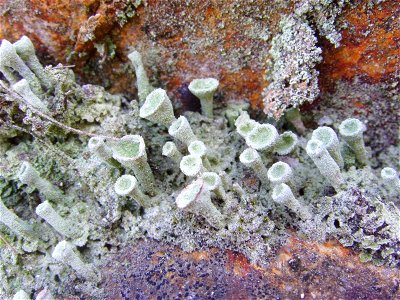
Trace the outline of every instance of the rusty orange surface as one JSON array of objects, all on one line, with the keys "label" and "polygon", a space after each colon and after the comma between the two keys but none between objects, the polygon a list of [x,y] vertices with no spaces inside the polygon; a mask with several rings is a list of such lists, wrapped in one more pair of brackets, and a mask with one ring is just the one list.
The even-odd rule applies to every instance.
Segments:
[{"label": "rusty orange surface", "polygon": [[295,236],[291,236],[283,247],[266,259],[270,262],[264,267],[251,264],[245,256],[232,250],[222,250],[214,248],[186,253],[178,248],[154,241],[141,241],[133,246],[121,250],[103,269],[104,278],[103,287],[108,299],[124,299],[124,297],[154,299],[158,297],[172,299],[180,298],[246,299],[270,299],[274,298],[289,299],[398,299],[400,295],[399,287],[400,281],[400,270],[364,264],[359,261],[357,253],[343,247],[333,240],[322,244],[302,240]]},{"label": "rusty orange surface", "polygon": [[383,81],[396,71],[399,71],[400,57],[400,1],[386,1],[380,6],[376,6],[370,11],[366,10],[365,7],[360,5],[353,9],[346,11],[344,15],[344,21],[348,23],[348,27],[341,32],[342,36],[341,46],[336,49],[327,43],[324,43],[323,62],[321,66],[321,81],[323,86],[326,83],[331,83],[341,79],[351,79],[356,76],[361,76],[369,82],[374,83]]}]

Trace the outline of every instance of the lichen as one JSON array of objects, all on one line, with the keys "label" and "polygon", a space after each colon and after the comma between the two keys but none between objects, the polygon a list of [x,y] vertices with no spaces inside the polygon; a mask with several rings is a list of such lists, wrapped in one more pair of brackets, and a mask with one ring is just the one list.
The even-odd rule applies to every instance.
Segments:
[{"label": "lichen", "polygon": [[268,85],[264,92],[264,109],[265,113],[278,119],[288,107],[298,107],[306,102],[313,102],[319,94],[318,77],[319,73],[316,68],[317,64],[322,60],[322,51],[318,44],[318,35],[326,38],[338,48],[341,37],[336,29],[335,24],[336,17],[342,12],[347,0],[336,1],[328,0],[304,0],[295,4],[294,12],[281,18],[279,25],[279,31],[272,39],[269,54],[269,67],[267,71],[267,77]]},{"label": "lichen", "polygon": [[[32,108],[5,83],[0,86],[0,99],[5,102],[3,126],[13,129],[11,136],[5,129],[1,135],[7,146],[1,148],[0,177],[1,196],[5,206],[13,210],[18,217],[28,222],[41,234],[36,243],[31,243],[9,230],[6,226],[0,225],[0,234],[4,237],[0,253],[0,296],[9,297],[19,289],[34,290],[35,295],[45,287],[58,296],[83,295],[94,298],[104,298],[101,284],[86,274],[78,271],[53,259],[50,255],[63,238],[34,212],[41,202],[52,201],[28,186],[18,183],[15,176],[22,162],[29,161],[41,176],[63,191],[66,199],[50,203],[61,217],[86,229],[88,238],[81,247],[73,250],[84,265],[89,264],[101,272],[106,262],[112,262],[118,250],[143,238],[149,238],[179,246],[186,251],[217,247],[241,252],[254,264],[265,265],[273,258],[274,250],[283,244],[288,236],[288,230],[322,242],[335,237],[345,246],[361,252],[360,259],[378,264],[399,265],[400,215],[397,208],[400,196],[387,189],[379,177],[380,169],[387,163],[398,169],[398,146],[386,147],[378,157],[372,152],[376,163],[365,166],[355,164],[355,153],[341,141],[340,148],[345,159],[344,169],[339,171],[344,180],[336,192],[306,153],[306,144],[312,137],[312,126],[317,120],[315,116],[308,116],[313,120],[301,128],[303,136],[290,154],[276,156],[272,145],[265,151],[260,151],[259,158],[265,170],[278,161],[285,162],[293,171],[290,184],[290,204],[283,205],[272,198],[273,187],[265,174],[262,185],[258,180],[259,172],[250,170],[240,162],[240,156],[247,147],[245,139],[237,133],[226,113],[232,107],[226,107],[220,102],[215,103],[213,120],[196,112],[184,112],[168,129],[141,118],[137,99],[126,100],[123,96],[110,94],[96,86],[81,86],[75,82],[72,70],[61,66],[48,69],[57,79],[54,91],[48,91],[42,98],[50,110],[47,115]],[[185,177],[177,165],[162,155],[162,147],[173,138],[174,130],[185,121],[186,135],[176,139],[177,148],[184,156],[188,154],[189,139],[202,141],[207,149],[204,155],[208,159],[211,171],[219,175],[226,194],[224,200],[211,190],[207,192],[213,207],[222,215],[222,221],[215,226],[210,225],[202,215],[181,210],[177,207],[176,198],[181,191],[192,183],[193,178]],[[131,169],[127,166],[115,167],[100,160],[88,148],[89,137],[102,137],[112,148],[126,135],[143,138],[146,146],[141,153],[147,155],[149,168],[154,172],[153,206],[143,208],[129,197],[119,196],[115,191],[115,183],[123,174],[128,175]],[[286,122],[258,125],[257,121],[265,124],[265,118],[259,116],[252,131],[263,125],[273,129],[274,142],[278,139],[278,132],[291,125]],[[307,24],[294,22],[288,27],[304,29],[310,38],[314,33]],[[332,115],[332,127],[337,128],[343,119]],[[367,149],[373,132],[368,129],[365,133]],[[319,55],[314,41],[307,50]],[[139,151],[127,149],[124,154],[131,155]],[[303,66],[313,67],[314,61]],[[290,35],[299,35],[295,29]]]}]

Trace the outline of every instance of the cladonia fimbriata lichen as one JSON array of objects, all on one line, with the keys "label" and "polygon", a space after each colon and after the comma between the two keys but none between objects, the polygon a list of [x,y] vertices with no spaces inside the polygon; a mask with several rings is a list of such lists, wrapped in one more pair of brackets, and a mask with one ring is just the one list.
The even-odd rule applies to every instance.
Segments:
[{"label": "cladonia fimbriata lichen", "polygon": [[[0,277],[0,298],[11,298],[20,289],[31,292],[31,297],[46,289],[56,298],[65,298],[71,294],[98,299],[106,298],[99,274],[104,273],[104,262],[111,262],[116,266],[125,263],[117,260],[116,253],[141,239],[151,239],[178,246],[187,251],[216,247],[241,252],[253,263],[264,266],[273,259],[275,251],[294,233],[321,242],[334,238],[343,245],[361,253],[360,260],[392,266],[399,266],[400,228],[399,193],[392,188],[398,183],[399,150],[395,145],[379,150],[379,158],[371,151],[371,164],[363,165],[355,139],[341,133],[340,122],[351,114],[340,119],[333,118],[329,129],[312,127],[319,121],[313,115],[304,114],[304,124],[297,109],[287,113],[279,122],[268,124],[271,120],[251,111],[251,119],[245,105],[225,107],[223,89],[213,108],[213,119],[196,112],[172,110],[177,100],[172,91],[157,89],[148,92],[143,101],[107,93],[101,86],[76,84],[72,69],[60,65],[43,69],[54,79],[54,89],[48,89],[40,82],[47,93],[39,95],[29,86],[48,110],[41,110],[13,88],[22,75],[8,66],[0,85],[0,95],[4,117],[0,133],[1,142],[0,177]],[[369,129],[362,140],[356,135],[362,146],[368,150],[371,146],[371,134]],[[289,82],[287,88],[301,88]],[[339,153],[345,162],[341,170]],[[6,77],[10,71],[19,78]],[[287,130],[295,130],[299,137]],[[341,134],[336,136],[336,127]]]},{"label": "cladonia fimbriata lichen", "polygon": [[323,142],[319,140],[315,139],[311,139],[307,144],[306,150],[308,155],[310,156],[318,168],[321,173],[332,185],[335,189],[339,189],[341,184],[343,183],[343,179],[338,165],[335,161],[330,155]]},{"label": "cladonia fimbriata lichen", "polygon": [[39,176],[39,174],[30,163],[25,161],[26,162],[22,162],[21,166],[18,171],[17,176],[20,182],[27,185],[37,189],[49,200],[61,200],[64,196],[62,192],[59,188],[55,186],[47,180]]},{"label": "cladonia fimbriata lichen", "polygon": [[188,87],[191,93],[200,99],[202,112],[206,117],[213,118],[213,100],[214,94],[218,88],[219,82],[216,78],[204,78],[202,79],[196,79],[191,82]]},{"label": "cladonia fimbriata lichen", "polygon": [[354,118],[350,118],[345,120],[340,124],[339,129],[340,134],[342,137],[354,152],[356,157],[360,164],[364,165],[368,164],[368,160],[367,153],[364,143],[363,137],[363,133],[366,129],[365,125],[359,120]]},{"label": "cladonia fimbriata lichen", "polygon": [[142,58],[139,52],[137,51],[132,51],[128,56],[131,62],[134,67],[136,75],[136,79],[138,91],[138,95],[140,103],[143,103],[148,95],[152,92],[154,88],[150,85],[142,60]]}]

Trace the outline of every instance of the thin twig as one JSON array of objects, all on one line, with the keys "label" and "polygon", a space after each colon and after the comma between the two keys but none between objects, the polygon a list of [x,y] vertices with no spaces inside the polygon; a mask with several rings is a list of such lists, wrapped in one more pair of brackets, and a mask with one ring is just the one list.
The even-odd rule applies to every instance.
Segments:
[{"label": "thin twig", "polygon": [[17,256],[18,252],[12,245],[8,243],[4,237],[0,234],[0,238],[9,248],[10,246],[10,248],[14,253],[15,254],[16,254]]},{"label": "thin twig", "polygon": [[68,126],[43,113],[28,103],[18,94],[4,85],[1,81],[0,83],[1,85],[9,95],[28,106],[33,112],[43,118],[57,126],[67,131],[68,132],[72,132],[76,134],[81,135],[92,137],[98,137],[109,140],[114,140],[115,142],[119,138],[107,136],[94,134],[90,133],[74,128]]}]

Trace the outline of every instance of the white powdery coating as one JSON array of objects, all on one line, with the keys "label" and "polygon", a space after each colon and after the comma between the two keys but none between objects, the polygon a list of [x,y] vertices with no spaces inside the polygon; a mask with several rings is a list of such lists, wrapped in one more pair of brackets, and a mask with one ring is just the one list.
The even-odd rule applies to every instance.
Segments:
[{"label": "white powdery coating", "polygon": [[246,142],[248,146],[257,150],[264,150],[272,148],[278,140],[279,136],[277,129],[272,125],[270,124],[262,124],[257,126],[248,134],[246,138]]},{"label": "white powdery coating", "polygon": [[175,138],[181,142],[188,146],[192,142],[197,140],[196,136],[194,134],[188,121],[185,116],[180,116],[177,120],[172,123],[168,130],[168,133]]},{"label": "white powdery coating", "polygon": [[200,173],[204,169],[201,157],[194,155],[190,155],[184,156],[180,162],[180,168],[183,173],[187,176],[191,177],[195,176]]},{"label": "white powdery coating", "polygon": [[219,210],[217,209],[211,201],[210,191],[204,188],[204,184],[203,179],[199,178],[183,189],[176,199],[176,203],[178,208],[186,210],[196,215],[204,217],[210,225],[218,229],[223,227],[224,225],[223,217]]},{"label": "white powdery coating", "polygon": [[66,220],[59,215],[50,204],[47,200],[42,203],[36,207],[36,213],[55,229],[59,233],[69,238],[75,239],[82,235],[74,226],[70,221]]},{"label": "white powdery coating", "polygon": [[75,252],[75,247],[70,243],[64,240],[57,244],[52,253],[52,257],[56,260],[73,268],[77,273],[79,275],[83,277],[88,280],[96,280],[97,276],[93,269],[91,265],[85,264]]},{"label": "white powdery coating", "polygon": [[269,169],[267,175],[268,173],[268,178],[271,182],[271,183],[275,185],[288,182],[292,178],[293,174],[293,172],[291,168],[287,163],[283,162],[277,162],[272,165]]},{"label": "white powdery coating", "polygon": [[169,127],[176,119],[174,115],[172,104],[165,90],[158,88],[153,91],[147,96],[145,101],[140,110],[139,114],[141,118],[144,118],[155,123],[163,125]]},{"label": "white powdery coating", "polygon": [[142,60],[140,53],[137,51],[132,51],[128,56],[128,57],[131,61],[131,62],[135,69],[137,83],[138,93],[140,103],[143,103],[148,95],[152,92],[154,88],[150,85]]},{"label": "white powdery coating", "polygon": [[214,94],[218,87],[219,83],[218,79],[210,78],[206,78],[202,79],[198,79],[192,80],[188,87],[191,93],[200,99],[201,104],[202,114],[210,118],[214,117],[213,116],[213,98]]},{"label": "white powdery coating", "polygon": [[335,189],[339,188],[343,181],[342,175],[341,175],[339,166],[331,156],[327,150],[324,146],[323,142],[316,140],[311,139],[307,144],[306,149],[307,153],[311,158],[321,173]]}]

